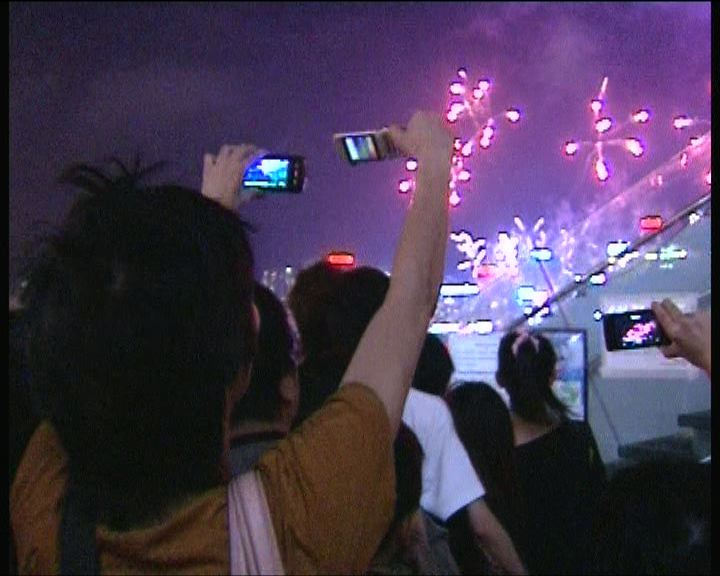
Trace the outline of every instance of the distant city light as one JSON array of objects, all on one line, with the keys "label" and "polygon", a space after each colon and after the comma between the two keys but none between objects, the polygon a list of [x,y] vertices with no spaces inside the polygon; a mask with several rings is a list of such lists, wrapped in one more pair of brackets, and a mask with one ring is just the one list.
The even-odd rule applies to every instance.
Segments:
[{"label": "distant city light", "polygon": [[661,229],[663,224],[663,220],[661,216],[653,215],[655,216],[645,216],[640,219],[640,227],[641,231],[646,232],[653,232]]},{"label": "distant city light", "polygon": [[522,285],[517,288],[516,294],[518,302],[533,302],[535,295],[535,287],[531,285]]},{"label": "distant city light", "polygon": [[600,273],[595,274],[590,277],[589,282],[594,285],[604,285],[606,282],[607,278],[604,272],[600,272]]},{"label": "distant city light", "polygon": [[468,323],[461,331],[467,333],[486,334],[490,334],[493,330],[493,324],[492,320],[479,320],[472,322]]},{"label": "distant city light", "polygon": [[434,334],[449,334],[458,332],[461,326],[461,322],[435,322],[430,325],[427,332]]},{"label": "distant city light", "polygon": [[442,284],[440,288],[440,296],[450,296],[454,297],[463,296],[474,296],[480,293],[480,288],[475,284],[463,283],[465,284]]},{"label": "distant city light", "polygon": [[672,246],[661,248],[659,258],[662,261],[667,261],[687,258],[687,250]]},{"label": "distant city light", "polygon": [[530,256],[537,261],[542,262],[546,262],[552,260],[553,256],[553,253],[551,249],[546,247],[541,248],[535,248],[530,251]]},{"label": "distant city light", "polygon": [[332,266],[341,267],[350,267],[354,266],[355,262],[355,257],[352,253],[346,252],[332,252],[327,255],[326,259],[327,263]]},{"label": "distant city light", "polygon": [[621,255],[626,251],[629,246],[629,241],[619,240],[618,241],[608,242],[606,250],[607,256],[612,257],[617,257]]}]

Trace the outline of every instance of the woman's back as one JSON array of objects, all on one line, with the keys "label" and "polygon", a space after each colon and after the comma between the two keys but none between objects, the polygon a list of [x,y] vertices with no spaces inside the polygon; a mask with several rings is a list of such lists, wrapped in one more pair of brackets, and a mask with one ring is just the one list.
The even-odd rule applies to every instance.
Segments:
[{"label": "woman's back", "polygon": [[525,560],[530,573],[543,574],[555,573],[559,574],[582,573],[587,565],[589,534],[597,505],[605,480],[604,466],[599,456],[596,444],[589,426],[583,422],[566,421],[547,433],[515,447],[518,478],[521,486],[526,520],[526,533],[527,537]]},{"label": "woman's back", "polygon": [[510,332],[501,339],[498,351],[497,382],[509,393],[514,435],[517,473],[526,520],[525,526],[526,546],[524,559],[529,572],[533,574],[576,574],[586,572],[589,533],[604,480],[604,470],[591,429],[586,423],[570,421],[567,407],[553,394],[552,385],[557,373],[558,357],[551,342],[539,333]]}]

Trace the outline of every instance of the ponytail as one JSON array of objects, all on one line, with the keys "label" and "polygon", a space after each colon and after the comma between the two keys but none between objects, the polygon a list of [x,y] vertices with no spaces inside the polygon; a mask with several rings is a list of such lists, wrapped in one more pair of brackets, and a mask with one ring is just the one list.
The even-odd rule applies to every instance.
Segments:
[{"label": "ponytail", "polygon": [[521,417],[533,423],[548,424],[554,421],[553,415],[565,420],[568,409],[553,393],[551,381],[557,360],[556,354],[550,341],[540,334],[534,334],[511,332],[502,338],[498,352],[498,366],[497,379],[499,384],[506,389],[510,397],[511,409]]}]

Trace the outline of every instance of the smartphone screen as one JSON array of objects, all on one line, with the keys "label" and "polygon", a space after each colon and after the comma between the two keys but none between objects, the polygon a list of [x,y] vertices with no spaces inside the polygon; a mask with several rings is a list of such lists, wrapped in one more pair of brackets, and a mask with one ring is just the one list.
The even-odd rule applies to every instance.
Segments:
[{"label": "smartphone screen", "polygon": [[302,161],[300,157],[265,156],[257,159],[246,169],[242,183],[243,188],[252,188],[268,192],[301,192],[304,175],[302,167]]},{"label": "smartphone screen", "polygon": [[342,142],[348,158],[351,163],[370,161],[379,159],[380,157],[377,144],[372,134],[362,134],[360,135],[352,135],[344,136]]},{"label": "smartphone screen", "polygon": [[342,133],[338,134],[334,134],[333,139],[340,155],[344,159],[352,165],[368,162],[396,158],[401,156],[400,152],[395,148],[390,137],[387,129],[380,129],[382,130]]},{"label": "smartphone screen", "polygon": [[607,314],[603,316],[603,323],[606,346],[606,350],[625,350],[667,345],[670,341],[663,332],[652,311],[648,309],[631,311],[623,313]]}]

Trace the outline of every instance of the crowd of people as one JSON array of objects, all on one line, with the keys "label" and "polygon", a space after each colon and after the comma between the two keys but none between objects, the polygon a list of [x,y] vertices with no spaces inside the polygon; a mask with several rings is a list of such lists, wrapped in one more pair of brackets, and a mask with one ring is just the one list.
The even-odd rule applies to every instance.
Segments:
[{"label": "crowd of people", "polygon": [[[440,340],[427,332],[442,281],[448,225],[447,185],[454,140],[440,117],[418,111],[405,127],[389,127],[394,145],[420,164],[413,201],[405,220],[390,275],[368,266],[342,272],[322,261],[302,270],[285,303],[254,279],[253,256],[238,192],[243,172],[259,150],[252,145],[226,146],[204,157],[202,189],[145,183],[149,173],[117,164],[115,172],[77,164],[62,179],[81,191],[60,231],[49,238],[30,270],[19,304],[10,311],[10,573],[279,573],[450,574],[710,573],[710,474],[702,464],[658,463],[630,468],[608,480],[590,426],[573,420],[553,392],[557,359],[551,343],[539,333],[512,330],[500,340],[496,380],[509,395],[509,406],[487,383],[469,382],[449,387],[454,362]],[[711,374],[710,317],[684,314],[669,300],[652,306],[672,344],[662,349],[668,357],[682,356]]]}]

